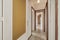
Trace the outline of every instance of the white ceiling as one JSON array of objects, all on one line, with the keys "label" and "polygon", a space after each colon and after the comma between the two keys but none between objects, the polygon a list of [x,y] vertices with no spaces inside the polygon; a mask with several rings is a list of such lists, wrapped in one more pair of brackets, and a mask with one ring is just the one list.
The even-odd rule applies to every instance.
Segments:
[{"label": "white ceiling", "polygon": [[32,7],[36,10],[44,9],[46,5],[47,1],[48,0],[40,0],[40,3],[37,3],[37,0],[30,0],[30,3]]}]

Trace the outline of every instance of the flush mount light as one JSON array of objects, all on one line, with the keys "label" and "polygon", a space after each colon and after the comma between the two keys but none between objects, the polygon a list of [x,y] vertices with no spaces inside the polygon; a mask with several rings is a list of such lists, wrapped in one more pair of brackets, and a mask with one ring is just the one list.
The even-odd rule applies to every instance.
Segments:
[{"label": "flush mount light", "polygon": [[37,3],[40,3],[40,0],[37,0]]}]

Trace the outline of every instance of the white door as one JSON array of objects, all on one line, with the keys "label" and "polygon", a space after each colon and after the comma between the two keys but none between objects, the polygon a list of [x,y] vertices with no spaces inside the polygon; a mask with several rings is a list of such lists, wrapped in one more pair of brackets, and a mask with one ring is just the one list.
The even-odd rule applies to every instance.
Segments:
[{"label": "white door", "polygon": [[2,16],[3,18],[2,13],[2,0],[0,0],[0,40],[2,40],[2,24],[3,26],[2,21],[3,23],[2,18],[3,20]]}]

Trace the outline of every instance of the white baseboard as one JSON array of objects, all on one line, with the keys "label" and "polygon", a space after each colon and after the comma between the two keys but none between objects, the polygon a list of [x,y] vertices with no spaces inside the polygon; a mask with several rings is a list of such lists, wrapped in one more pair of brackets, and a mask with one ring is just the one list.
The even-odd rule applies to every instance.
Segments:
[{"label": "white baseboard", "polygon": [[26,33],[25,33],[16,40],[26,40]]},{"label": "white baseboard", "polygon": [[25,33],[16,40],[28,40],[28,38],[29,38],[31,34],[29,35],[26,34],[28,33]]}]

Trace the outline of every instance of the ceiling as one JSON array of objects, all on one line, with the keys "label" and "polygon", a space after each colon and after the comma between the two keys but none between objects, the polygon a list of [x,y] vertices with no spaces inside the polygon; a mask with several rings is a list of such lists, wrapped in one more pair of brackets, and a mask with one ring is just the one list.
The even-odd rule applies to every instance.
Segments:
[{"label": "ceiling", "polygon": [[38,2],[37,4],[37,0],[30,0],[30,3],[32,7],[36,10],[44,9],[46,5],[47,1],[48,0],[40,0],[39,4]]}]

